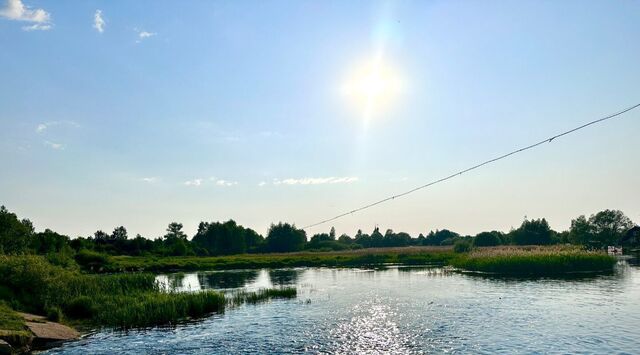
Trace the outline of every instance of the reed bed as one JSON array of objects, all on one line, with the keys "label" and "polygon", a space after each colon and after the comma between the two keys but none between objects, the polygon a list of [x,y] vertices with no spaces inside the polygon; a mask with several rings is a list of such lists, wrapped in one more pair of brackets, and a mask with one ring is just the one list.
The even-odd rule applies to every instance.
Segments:
[{"label": "reed bed", "polygon": [[375,266],[387,264],[404,264],[413,265],[437,263],[444,264],[455,256],[451,247],[405,247],[403,248],[376,248],[335,252],[307,252],[280,254],[248,254],[228,256],[212,257],[143,257],[118,256],[110,258],[110,262],[102,267],[103,272],[139,271],[166,272],[184,270],[218,270],[270,268],[305,267],[346,267]]},{"label": "reed bed", "polygon": [[261,289],[257,291],[247,291],[241,290],[232,292],[228,300],[232,305],[249,304],[255,304],[268,301],[272,299],[289,299],[297,297],[297,289],[294,287],[285,287],[281,288]]},{"label": "reed bed", "polygon": [[469,271],[511,275],[531,275],[538,276],[579,273],[611,271],[616,263],[616,259],[602,252],[589,251],[573,246],[532,246],[530,247],[501,247],[476,249],[469,253],[461,255],[451,260],[451,265],[457,268]]}]

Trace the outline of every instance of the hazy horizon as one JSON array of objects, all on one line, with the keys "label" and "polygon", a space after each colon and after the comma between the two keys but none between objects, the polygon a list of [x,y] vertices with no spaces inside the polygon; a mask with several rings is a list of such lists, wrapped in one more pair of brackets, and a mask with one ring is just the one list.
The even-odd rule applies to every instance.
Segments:
[{"label": "hazy horizon", "polygon": [[[37,230],[49,229],[75,237],[125,226],[131,236],[159,237],[170,222],[181,222],[191,237],[200,221],[233,220],[264,235],[270,223],[285,222],[308,225],[420,185],[640,102],[640,33],[640,2],[432,2],[246,2],[92,1],[88,2],[0,0],[0,65],[3,69],[0,90],[0,205],[33,222]],[[375,225],[416,235],[441,228],[465,234],[518,227],[524,218],[546,218],[554,230],[567,230],[572,218],[617,208],[638,224],[640,220],[640,167],[638,163],[640,110],[623,116],[388,203],[306,231],[309,235],[331,229],[353,236],[359,228],[369,234]]]}]

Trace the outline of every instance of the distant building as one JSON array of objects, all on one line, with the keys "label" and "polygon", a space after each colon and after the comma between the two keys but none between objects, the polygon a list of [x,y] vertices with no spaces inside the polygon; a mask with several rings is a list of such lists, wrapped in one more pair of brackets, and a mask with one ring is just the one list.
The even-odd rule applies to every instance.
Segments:
[{"label": "distant building", "polygon": [[627,246],[640,247],[640,226],[635,226],[626,232],[624,236],[620,239],[619,244],[625,246]]}]

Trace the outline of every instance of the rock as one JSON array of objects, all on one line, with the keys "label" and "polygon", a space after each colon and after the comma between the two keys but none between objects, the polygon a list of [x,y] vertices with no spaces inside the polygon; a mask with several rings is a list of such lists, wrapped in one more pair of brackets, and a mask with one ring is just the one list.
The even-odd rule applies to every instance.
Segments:
[{"label": "rock", "polygon": [[24,313],[20,313],[25,319],[26,326],[34,334],[33,344],[37,347],[46,347],[60,342],[78,339],[81,334],[74,329],[59,323],[47,321],[45,317]]},{"label": "rock", "polygon": [[1,339],[0,340],[0,354],[4,355],[5,354],[12,354],[12,350],[13,350],[10,344],[5,341]]}]

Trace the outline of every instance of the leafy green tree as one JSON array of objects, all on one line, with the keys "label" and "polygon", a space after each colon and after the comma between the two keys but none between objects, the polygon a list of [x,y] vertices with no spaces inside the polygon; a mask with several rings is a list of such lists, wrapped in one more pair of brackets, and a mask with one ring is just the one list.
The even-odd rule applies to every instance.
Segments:
[{"label": "leafy green tree", "polygon": [[24,220],[20,221],[15,214],[8,211],[4,206],[0,206],[0,253],[17,254],[26,253],[33,233],[33,224],[28,220]]},{"label": "leafy green tree", "polygon": [[547,245],[552,243],[552,232],[545,218],[535,220],[533,219],[529,220],[525,219],[520,227],[514,232],[513,239],[514,243],[518,245]]},{"label": "leafy green tree", "polygon": [[286,252],[299,251],[303,249],[306,242],[306,234],[304,230],[298,229],[293,225],[281,222],[276,225],[272,224],[269,229],[266,241],[267,251],[272,252]]},{"label": "leafy green tree", "polygon": [[448,245],[454,244],[452,242],[461,236],[459,234],[446,229],[441,230],[436,230],[436,232],[431,231],[425,239],[425,245],[442,245],[442,242],[449,241]]},{"label": "leafy green tree", "polygon": [[634,226],[633,222],[622,212],[618,210],[605,210],[592,215],[588,219],[583,215],[571,221],[571,228],[569,232],[569,239],[572,243],[579,244],[594,248],[602,248],[611,245],[617,245],[619,241],[627,230]]},{"label": "leafy green tree", "polygon": [[69,245],[70,239],[68,236],[62,235],[55,232],[49,229],[45,229],[45,231],[40,233],[35,234],[32,239],[31,246],[32,250],[39,254],[46,254],[54,252],[59,252]]},{"label": "leafy green tree", "polygon": [[502,233],[497,231],[493,231],[489,232],[482,232],[476,235],[473,239],[473,244],[476,246],[494,246],[502,244],[502,239],[501,237]]}]

